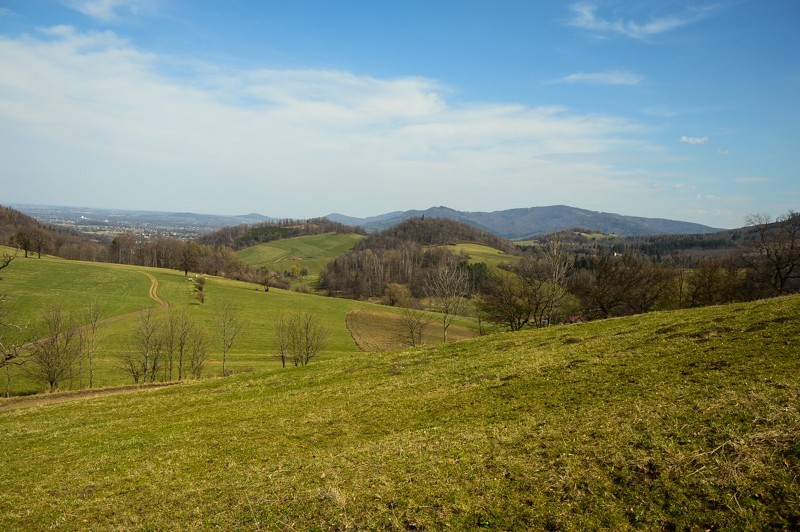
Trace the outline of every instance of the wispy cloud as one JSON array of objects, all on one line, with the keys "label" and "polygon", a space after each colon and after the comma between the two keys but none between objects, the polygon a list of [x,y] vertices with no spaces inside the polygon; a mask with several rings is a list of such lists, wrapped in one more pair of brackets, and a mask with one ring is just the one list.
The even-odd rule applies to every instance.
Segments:
[{"label": "wispy cloud", "polygon": [[692,137],[684,135],[680,137],[680,141],[686,143],[696,145],[703,144],[709,141],[709,136],[697,137]]},{"label": "wispy cloud", "polygon": [[585,83],[601,85],[636,85],[642,82],[644,78],[636,74],[626,71],[614,70],[603,72],[578,72],[557,80],[551,83]]},{"label": "wispy cloud", "polygon": [[[421,189],[428,200],[469,209],[506,208],[527,197],[545,203],[589,204],[610,193],[606,209],[618,209],[640,202],[632,196],[649,192],[635,181],[641,173],[626,166],[656,148],[640,139],[642,128],[629,120],[615,116],[573,113],[566,109],[501,103],[451,102],[451,89],[435,80],[411,77],[384,79],[331,70],[237,69],[222,64],[182,65],[180,78],[166,76],[164,66],[179,60],[142,51],[112,32],[84,33],[63,25],[35,35],[0,40],[0,173],[16,177],[2,192],[23,202],[36,189],[38,202],[85,203],[90,195],[107,205],[140,205],[205,212],[258,211],[280,216],[318,215],[335,206],[362,215],[419,205]],[[289,183],[300,184],[313,194],[279,196]],[[221,203],[226,194],[237,194],[237,204]]]},{"label": "wispy cloud", "polygon": [[650,36],[668,32],[698,21],[704,18],[714,10],[715,6],[691,10],[681,14],[658,17],[645,22],[641,22],[619,18],[611,20],[600,16],[596,5],[589,3],[577,3],[570,6],[573,16],[568,25],[600,33],[617,33],[631,38],[642,39]]},{"label": "wispy cloud", "polygon": [[101,22],[106,23],[114,21],[121,17],[122,13],[126,12],[133,15],[137,15],[153,8],[153,0],[63,0],[66,6],[94,19]]}]

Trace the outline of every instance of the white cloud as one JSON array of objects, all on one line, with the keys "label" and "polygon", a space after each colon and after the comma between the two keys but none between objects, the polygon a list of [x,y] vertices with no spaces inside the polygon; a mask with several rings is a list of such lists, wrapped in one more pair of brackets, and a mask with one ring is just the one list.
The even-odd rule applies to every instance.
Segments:
[{"label": "white cloud", "polygon": [[671,15],[655,18],[643,23],[623,19],[609,20],[598,15],[598,7],[589,3],[577,3],[570,6],[573,16],[568,25],[600,33],[617,33],[628,37],[640,39],[674,30],[683,26],[699,21],[715,9],[715,6],[692,10],[681,15]]},{"label": "white cloud", "polygon": [[414,77],[383,79],[330,70],[237,70],[221,65],[202,65],[181,79],[163,75],[165,63],[173,60],[140,51],[112,32],[82,33],[64,25],[46,30],[42,37],[0,38],[0,174],[14,177],[4,188],[4,196],[19,202],[73,204],[211,212],[259,212],[280,216],[319,215],[336,209],[356,216],[439,203],[476,211],[547,203],[588,204],[608,196],[603,209],[625,210],[625,205],[641,204],[636,194],[647,194],[647,187],[636,182],[641,172],[626,167],[626,160],[644,157],[655,148],[636,138],[642,128],[628,120],[613,116],[576,114],[560,108],[490,103],[450,103],[451,89],[433,80]]},{"label": "white cloud", "polygon": [[114,21],[121,17],[121,12],[127,12],[133,15],[137,15],[144,11],[149,10],[153,8],[152,0],[63,0],[66,6],[98,21],[105,23]]},{"label": "white cloud", "polygon": [[697,137],[692,137],[684,135],[680,137],[680,141],[686,143],[696,145],[703,144],[709,141],[709,136]]},{"label": "white cloud", "polygon": [[586,83],[602,85],[637,85],[645,79],[641,76],[626,71],[614,70],[605,72],[580,72],[572,74],[555,81],[555,83]]}]

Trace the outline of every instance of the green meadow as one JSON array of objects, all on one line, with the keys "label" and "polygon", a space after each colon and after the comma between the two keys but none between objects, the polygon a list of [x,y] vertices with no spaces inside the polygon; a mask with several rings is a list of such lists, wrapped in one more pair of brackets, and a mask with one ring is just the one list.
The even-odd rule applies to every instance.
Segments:
[{"label": "green meadow", "polygon": [[259,268],[264,268],[281,273],[291,271],[294,265],[308,270],[310,279],[315,280],[324,269],[328,262],[352,249],[364,236],[356,234],[325,233],[327,234],[304,236],[278,240],[245,248],[237,252],[238,256],[249,265]]},{"label": "green meadow", "polygon": [[[281,313],[294,310],[311,311],[330,332],[330,341],[322,357],[330,357],[359,351],[347,326],[347,313],[358,308],[382,308],[378,305],[348,300],[323,297],[272,288],[267,293],[259,285],[210,276],[205,285],[206,302],[202,305],[194,296],[195,273],[185,277],[182,272],[162,269],[98,263],[83,263],[50,258],[17,258],[4,272],[0,287],[7,296],[10,322],[26,325],[34,338],[38,317],[47,305],[57,303],[66,311],[77,317],[91,300],[96,300],[101,307],[104,321],[101,328],[96,361],[95,385],[101,387],[133,383],[132,378],[122,369],[119,354],[132,349],[132,335],[138,323],[138,311],[152,307],[159,316],[169,311],[149,295],[154,279],[157,298],[174,309],[186,309],[195,320],[203,326],[209,336],[210,360],[205,371],[206,376],[220,375],[222,351],[216,335],[214,323],[215,312],[224,301],[234,302],[239,308],[246,326],[233,345],[227,363],[232,372],[249,371],[278,364],[277,350],[273,336],[273,324]],[[11,371],[11,393],[28,394],[44,390],[43,384],[31,381],[23,369],[15,368]],[[75,389],[88,382],[87,367],[77,368],[69,381],[61,384],[62,389]],[[393,323],[385,323],[385,327],[394,327]]]},{"label": "green meadow", "polygon": [[485,245],[473,243],[461,243],[447,246],[446,247],[454,254],[468,257],[469,264],[483,262],[492,266],[497,266],[503,263],[513,263],[519,260],[518,257],[494,248]]},{"label": "green meadow", "polygon": [[[248,373],[149,390],[50,402],[51,394],[32,404],[9,399],[0,405],[0,486],[0,528],[7,530],[180,529],[331,530],[335,529],[650,530],[732,530],[797,529],[800,524],[800,295],[742,304],[667,312],[496,335],[420,349],[380,353],[352,352],[296,368],[269,367]],[[221,280],[211,285],[209,296],[238,290],[248,306],[295,294],[260,292]],[[254,334],[244,344],[258,351]]]}]

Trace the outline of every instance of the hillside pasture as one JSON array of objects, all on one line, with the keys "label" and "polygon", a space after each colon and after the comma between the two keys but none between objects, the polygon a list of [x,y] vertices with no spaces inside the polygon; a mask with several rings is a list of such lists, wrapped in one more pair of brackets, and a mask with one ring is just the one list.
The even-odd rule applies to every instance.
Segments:
[{"label": "hillside pasture", "polygon": [[[387,307],[364,307],[354,308],[347,313],[347,326],[357,346],[363,351],[371,352],[397,350],[406,347],[409,335],[403,327],[403,320],[402,309]],[[422,345],[433,345],[442,342],[443,335],[440,315],[434,313],[424,312],[426,324],[422,336]],[[477,337],[478,333],[474,322],[460,318],[448,328],[448,340],[457,341]]]},{"label": "hillside pasture", "polygon": [[0,410],[1,529],[331,529],[664,530],[728,530],[797,529],[800,524],[800,362],[800,295],[744,304],[645,315],[486,337],[429,348],[332,358],[302,368],[274,369],[143,392]]},{"label": "hillside pasture", "polygon": [[[277,289],[265,293],[259,285],[208,276],[205,287],[206,303],[202,304],[194,297],[197,274],[191,274],[187,277],[178,271],[114,264],[73,262],[50,258],[19,258],[3,271],[2,291],[7,297],[8,322],[28,326],[27,336],[33,339],[41,311],[49,304],[57,303],[81,325],[80,313],[95,298],[102,309],[101,337],[96,354],[95,386],[110,386],[133,383],[120,364],[120,354],[132,349],[133,332],[138,325],[138,312],[153,308],[157,318],[165,317],[169,309],[185,309],[205,330],[208,337],[210,358],[205,375],[218,375],[221,369],[221,347],[217,337],[214,316],[223,301],[233,301],[241,310],[242,319],[248,324],[234,343],[227,362],[231,372],[246,372],[278,363],[272,324],[283,311],[304,310],[313,313],[330,332],[330,340],[323,357],[358,352],[357,348],[346,326],[346,314],[353,309],[367,304],[348,300],[321,297]],[[31,381],[22,367],[10,370],[11,391],[16,394],[28,394],[43,390],[42,384]],[[62,384],[63,390],[88,384],[88,369],[85,365],[74,369],[71,380]],[[158,300],[150,297],[153,289]]]},{"label": "hillside pasture", "polygon": [[446,246],[454,255],[468,257],[468,262],[471,264],[482,262],[492,266],[497,266],[504,263],[512,264],[518,261],[519,257],[485,245],[472,243],[460,243],[458,244]]},{"label": "hillside pasture", "polygon": [[257,268],[263,268],[280,273],[290,272],[294,265],[308,270],[310,278],[315,279],[330,261],[351,249],[362,239],[364,235],[352,234],[327,233],[320,235],[303,236],[278,240],[245,248],[237,252],[237,256],[250,265]]}]

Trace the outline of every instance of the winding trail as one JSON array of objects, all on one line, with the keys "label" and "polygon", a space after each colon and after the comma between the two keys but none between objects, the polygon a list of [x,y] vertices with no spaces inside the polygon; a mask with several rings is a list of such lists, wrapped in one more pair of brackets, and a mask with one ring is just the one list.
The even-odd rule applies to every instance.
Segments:
[{"label": "winding trail", "polygon": [[[72,400],[127,393],[156,389],[176,384],[180,382],[170,382],[145,385],[131,385],[99,389],[88,389],[51,394],[47,393],[38,393],[32,396],[5,399],[0,397],[0,409],[13,408],[19,408],[29,406],[36,406]],[[151,283],[148,293],[149,297],[158,304],[160,309],[166,309],[170,307],[170,303],[162,299],[158,294],[159,281],[150,273],[140,270],[136,270],[150,279]],[[104,326],[138,316],[143,310],[140,310],[110,317],[97,322],[97,326]],[[86,331],[91,325],[85,325],[77,328],[77,331]],[[42,340],[36,340],[24,347],[34,346]]]},{"label": "winding trail", "polygon": [[[140,273],[141,273],[150,279],[151,283],[148,293],[149,297],[157,303],[159,304],[159,308],[165,309],[170,307],[170,303],[160,298],[158,294],[158,280],[150,273],[140,270],[135,270]],[[97,325],[105,325],[125,320],[139,315],[143,310],[139,310],[110,317],[99,321]]]},{"label": "winding trail", "polygon": [[170,308],[170,303],[161,299],[158,294],[158,280],[151,274],[144,271],[136,270],[148,277],[151,281],[151,285],[149,291],[149,297],[158,303],[161,308]]}]

